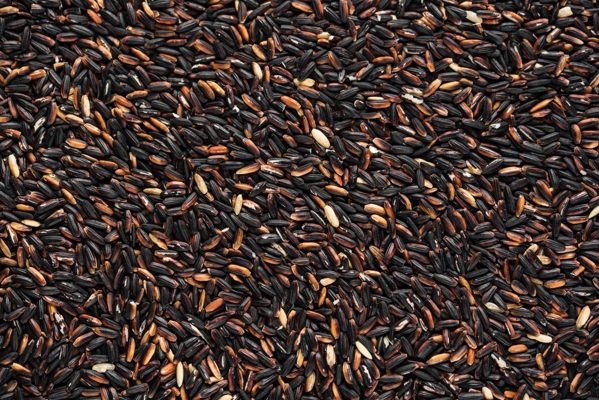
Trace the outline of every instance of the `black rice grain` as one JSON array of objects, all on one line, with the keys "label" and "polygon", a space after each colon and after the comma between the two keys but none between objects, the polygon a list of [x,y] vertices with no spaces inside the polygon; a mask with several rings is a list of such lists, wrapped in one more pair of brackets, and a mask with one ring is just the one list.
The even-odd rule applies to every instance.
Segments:
[{"label": "black rice grain", "polygon": [[305,1],[44,0],[0,3],[0,399],[244,399],[378,399],[563,400],[599,398],[599,225],[599,55],[599,10],[589,1],[311,0]]}]

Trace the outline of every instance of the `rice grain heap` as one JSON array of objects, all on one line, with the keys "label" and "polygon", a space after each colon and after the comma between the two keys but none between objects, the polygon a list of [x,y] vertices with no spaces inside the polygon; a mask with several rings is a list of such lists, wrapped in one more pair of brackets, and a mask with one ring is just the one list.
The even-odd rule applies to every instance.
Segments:
[{"label": "rice grain heap", "polygon": [[433,399],[500,400],[599,399],[599,226],[595,220],[599,212],[599,7],[589,0],[429,0],[152,0],[23,0],[0,5],[0,400],[43,399],[397,400]]}]

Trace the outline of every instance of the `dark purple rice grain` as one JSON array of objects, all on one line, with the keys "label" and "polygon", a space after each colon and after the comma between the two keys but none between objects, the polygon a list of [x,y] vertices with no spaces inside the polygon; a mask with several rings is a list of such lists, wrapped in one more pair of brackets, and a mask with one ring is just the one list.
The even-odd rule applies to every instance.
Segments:
[{"label": "dark purple rice grain", "polygon": [[0,399],[382,399],[599,399],[598,260],[599,168],[598,13],[589,1],[485,1],[476,2],[381,0],[208,2],[75,0],[0,4],[0,372]]}]

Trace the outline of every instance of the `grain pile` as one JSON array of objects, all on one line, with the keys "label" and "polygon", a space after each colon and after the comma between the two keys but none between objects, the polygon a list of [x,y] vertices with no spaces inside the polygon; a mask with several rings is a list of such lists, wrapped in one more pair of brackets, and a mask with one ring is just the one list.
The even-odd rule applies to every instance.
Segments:
[{"label": "grain pile", "polygon": [[596,399],[599,394],[599,311],[598,304],[599,216],[599,10],[592,1],[320,0],[153,0],[24,0],[0,5],[0,400],[17,399],[206,399],[235,400]]}]

